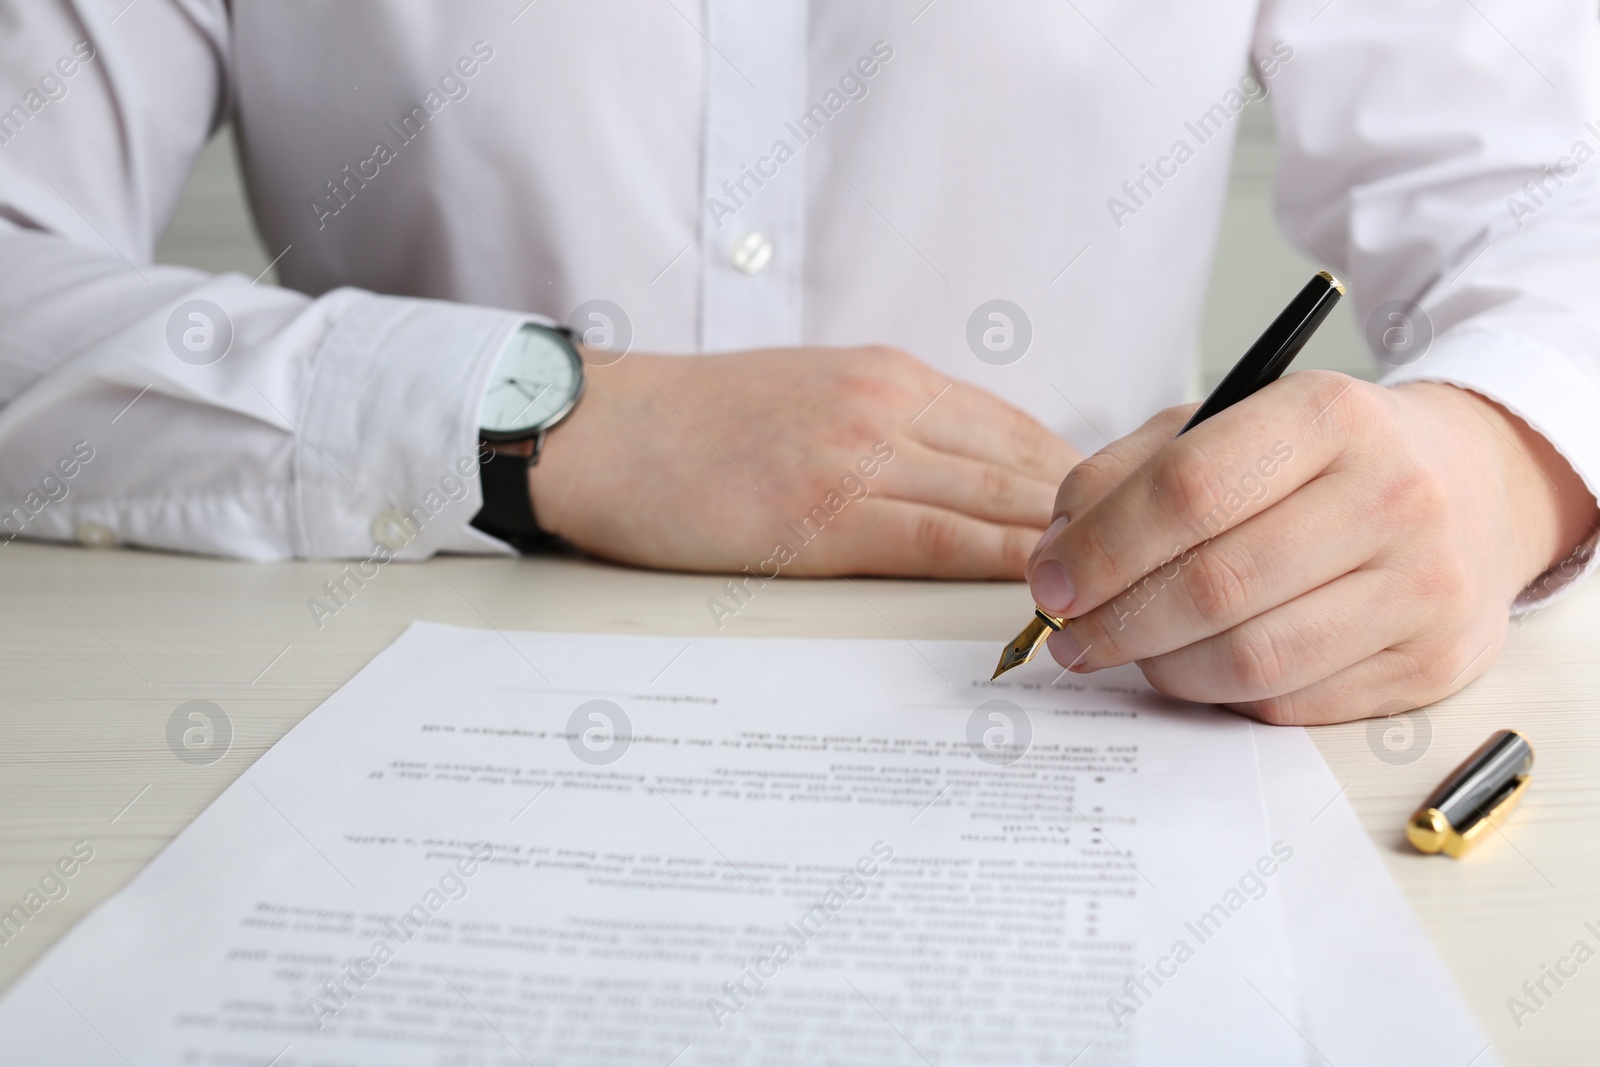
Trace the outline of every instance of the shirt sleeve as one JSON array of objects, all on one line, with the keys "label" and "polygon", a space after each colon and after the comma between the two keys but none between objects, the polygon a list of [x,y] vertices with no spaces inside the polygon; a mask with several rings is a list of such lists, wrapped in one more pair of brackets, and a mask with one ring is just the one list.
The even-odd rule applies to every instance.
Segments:
[{"label": "shirt sleeve", "polygon": [[[1591,5],[1571,0],[1530,3],[1429,0],[1399,4],[1374,0],[1266,0],[1258,24],[1253,57],[1270,93],[1280,146],[1276,200],[1289,239],[1343,273],[1370,347],[1390,368],[1382,383],[1447,382],[1495,400],[1549,440],[1593,493],[1600,497],[1600,266],[1600,32]],[[1569,588],[1594,564],[1592,536],[1560,565],[1561,581],[1543,575],[1517,602],[1520,611]]]},{"label": "shirt sleeve", "polygon": [[467,524],[482,504],[476,466],[477,416],[489,373],[503,345],[529,315],[341,288],[316,298],[238,277],[152,264],[153,250],[198,154],[228,108],[229,19],[222,0],[144,0],[136,5],[0,0],[0,138],[0,431],[0,544],[15,537],[121,543],[245,558],[371,557],[381,544],[395,558],[424,558],[438,551],[510,552]]}]

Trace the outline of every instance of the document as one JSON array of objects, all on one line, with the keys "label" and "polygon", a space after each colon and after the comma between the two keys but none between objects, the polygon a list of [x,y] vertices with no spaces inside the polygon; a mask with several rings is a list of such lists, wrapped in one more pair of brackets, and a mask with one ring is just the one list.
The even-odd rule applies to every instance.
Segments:
[{"label": "document", "polygon": [[1297,860],[1284,868],[1281,890],[1302,1013],[1295,1025],[1315,1054],[1306,1063],[1446,1067],[1496,1067],[1499,1062],[1344,796],[1347,785],[1337,782],[1304,730],[1255,726],[1254,730],[1272,833],[1295,843]]},{"label": "document", "polygon": [[[404,1065],[845,1063],[1264,1064],[1319,1062],[1294,970],[1308,943],[1290,938],[1285,888],[1306,863],[1302,813],[1276,820],[1267,810],[1256,726],[1234,715],[1158,698],[1130,668],[1081,679],[1039,662],[991,683],[989,643],[659,638],[503,633],[418,623],[261,758],[127,887],[81,923],[0,1000],[0,1064]],[[1425,971],[1422,1010],[1465,1019],[1441,974]],[[1385,897],[1367,921],[1411,921]],[[1334,785],[1326,805],[1348,813]]]}]

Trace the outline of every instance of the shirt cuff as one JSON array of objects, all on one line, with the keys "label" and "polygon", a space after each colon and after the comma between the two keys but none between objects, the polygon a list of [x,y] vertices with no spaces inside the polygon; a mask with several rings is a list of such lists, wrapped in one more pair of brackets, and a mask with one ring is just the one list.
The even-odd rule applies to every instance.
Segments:
[{"label": "shirt cuff", "polygon": [[468,525],[483,504],[478,475],[479,416],[489,377],[510,337],[525,323],[546,321],[537,316],[446,302],[346,291],[347,303],[321,344],[306,391],[303,430],[295,435],[293,464],[302,557],[423,559],[442,551],[477,554],[514,554],[514,549]]},{"label": "shirt cuff", "polygon": [[[1484,327],[1462,326],[1442,334],[1422,360],[1387,374],[1379,383],[1388,387],[1410,382],[1439,382],[1468,389],[1500,404],[1545,438],[1572,467],[1591,494],[1600,500],[1600,376],[1579,361],[1525,337]],[[1597,533],[1593,532],[1561,561],[1529,584],[1512,603],[1512,615],[1519,616],[1540,609],[1568,594],[1595,569]]]}]

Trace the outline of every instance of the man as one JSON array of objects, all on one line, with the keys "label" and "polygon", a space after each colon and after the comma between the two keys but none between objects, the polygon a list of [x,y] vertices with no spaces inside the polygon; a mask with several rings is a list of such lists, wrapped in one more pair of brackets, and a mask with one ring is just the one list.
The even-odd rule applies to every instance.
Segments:
[{"label": "man", "polygon": [[[1585,6],[1302,0],[1103,4],[620,0],[450,3],[152,0],[42,4],[0,0],[0,272],[6,335],[0,371],[0,496],[25,500],[12,535],[136,544],[255,558],[501,551],[537,526],[599,556],[650,566],[760,573],[1029,577],[1040,605],[1076,618],[1051,651],[1078,670],[1137,660],[1158,688],[1285,722],[1325,722],[1438,699],[1492,661],[1518,592],[1544,598],[1588,565],[1600,480],[1599,246],[1596,19]],[[1382,389],[1321,372],[1293,375],[1173,443],[1182,396],[1238,110],[1270,91],[1281,147],[1278,206],[1291,233],[1350,282],[1360,316],[1436,334]],[[234,118],[256,217],[286,288],[150,265],[151,249],[209,132]],[[570,322],[585,345],[579,357],[529,316]],[[472,467],[481,442],[496,455],[480,478]]]}]

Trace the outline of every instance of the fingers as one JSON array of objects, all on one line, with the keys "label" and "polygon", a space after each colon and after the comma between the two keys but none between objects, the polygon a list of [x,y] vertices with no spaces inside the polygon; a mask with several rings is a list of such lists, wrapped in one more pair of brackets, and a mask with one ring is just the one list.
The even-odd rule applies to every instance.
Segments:
[{"label": "fingers", "polygon": [[1072,468],[1062,482],[1056,497],[1054,516],[1081,516],[1120,483],[1136,473],[1139,467],[1163,446],[1170,442],[1197,405],[1189,404],[1163,410],[1132,433],[1108,445]]},{"label": "fingers", "polygon": [[[1348,471],[1319,476],[1281,504],[1197,547],[1183,551],[1141,577],[1131,589],[1072,621],[1069,629],[1081,653],[1076,670],[1089,671],[1159,656],[1225,632],[1365,565],[1381,551],[1385,540],[1380,524],[1344,520],[1359,509],[1361,481]],[[1339,536],[1329,537],[1329,528],[1340,530]]]},{"label": "fingers", "polygon": [[932,448],[1013,470],[1027,477],[1057,485],[1082,454],[1030,416],[983,390],[955,381],[914,417],[912,424],[913,437]]},{"label": "fingers", "polygon": [[812,541],[794,545],[794,561],[783,568],[785,574],[806,575],[858,574],[862,575],[982,580],[1021,578],[1026,557],[1041,532],[1036,528],[988,522],[944,508],[874,495],[854,505],[848,519],[817,534]]},{"label": "fingers", "polygon": [[900,449],[895,464],[885,468],[880,491],[887,496],[909,502],[931,505],[994,523],[1042,529],[1048,524],[1055,492],[1055,483],[1027,476],[1010,468],[933,449],[910,441]]},{"label": "fingers", "polygon": [[1412,605],[1394,596],[1394,574],[1383,570],[1360,570],[1260,614],[1220,634],[1141,661],[1141,668],[1154,686],[1171,695],[1207,703],[1242,703],[1282,696],[1321,682],[1413,635],[1417,615]]},{"label": "fingers", "polygon": [[1485,635],[1482,641],[1462,644],[1453,654],[1430,646],[1403,646],[1385,649],[1337,673],[1290,693],[1261,700],[1230,702],[1232,709],[1272,725],[1319,725],[1401,713],[1439,700],[1465,686],[1492,665],[1503,645],[1506,629],[1503,619],[1497,634]]},{"label": "fingers", "polygon": [[1318,402],[1338,375],[1295,375],[1312,381],[1303,385],[1286,378],[1165,445],[1081,516],[1077,516],[1035,555],[1029,579],[1037,602],[1052,613],[1075,616],[1096,608],[1172,557],[1175,546],[1189,548],[1261,513],[1304,485],[1342,455],[1344,437],[1313,419]]}]

